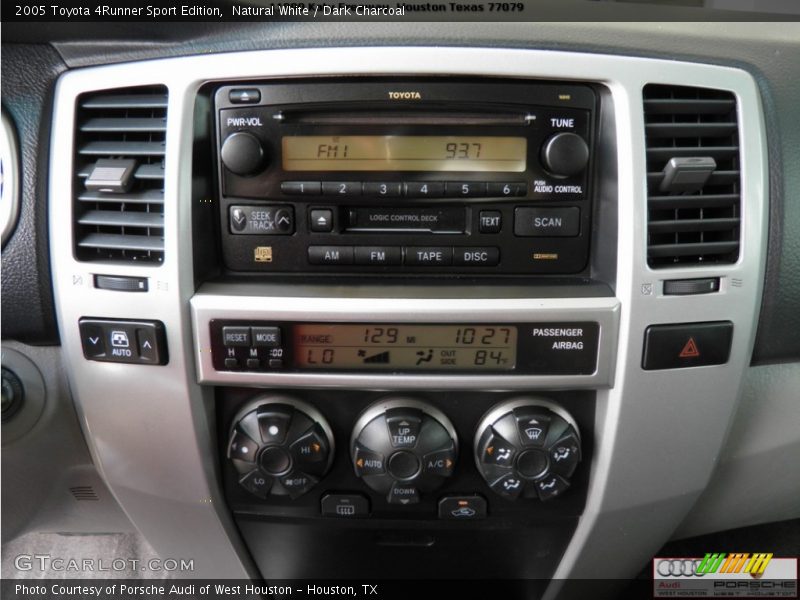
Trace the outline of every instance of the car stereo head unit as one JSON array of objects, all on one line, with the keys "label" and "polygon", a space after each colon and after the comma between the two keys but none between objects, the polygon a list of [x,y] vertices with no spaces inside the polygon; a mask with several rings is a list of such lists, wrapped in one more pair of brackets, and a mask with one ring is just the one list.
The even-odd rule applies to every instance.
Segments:
[{"label": "car stereo head unit", "polygon": [[233,271],[342,273],[487,274],[577,274],[587,269],[592,206],[591,181],[596,96],[592,88],[586,85],[498,81],[388,81],[351,79],[335,82],[224,85],[216,91],[217,150],[223,249],[226,266]]}]

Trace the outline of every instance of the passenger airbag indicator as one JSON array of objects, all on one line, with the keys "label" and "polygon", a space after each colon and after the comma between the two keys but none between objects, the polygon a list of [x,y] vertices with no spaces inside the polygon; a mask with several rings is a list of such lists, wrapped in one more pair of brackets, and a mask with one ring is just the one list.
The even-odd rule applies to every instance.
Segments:
[{"label": "passenger airbag indicator", "polygon": [[559,323],[538,323],[528,324],[520,333],[520,355],[528,357],[530,372],[538,374],[593,374],[596,369],[600,327],[597,322],[561,322]]}]

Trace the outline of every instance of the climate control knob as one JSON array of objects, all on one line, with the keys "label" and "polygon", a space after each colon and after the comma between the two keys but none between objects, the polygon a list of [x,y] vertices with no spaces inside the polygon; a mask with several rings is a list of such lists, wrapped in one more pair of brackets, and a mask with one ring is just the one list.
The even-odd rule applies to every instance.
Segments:
[{"label": "climate control knob", "polygon": [[247,404],[234,418],[228,444],[228,457],[237,472],[240,485],[256,496],[264,498],[270,495],[281,496],[289,495],[294,500],[309,491],[328,471],[333,460],[334,443],[331,429],[324,417],[313,407],[292,397],[275,395],[263,395]]},{"label": "climate control knob", "polygon": [[546,170],[556,177],[566,177],[576,175],[583,171],[588,163],[589,151],[587,144],[581,136],[570,132],[562,132],[549,137],[542,146],[541,159]]},{"label": "climate control knob", "polygon": [[457,435],[449,419],[435,407],[415,399],[395,398],[381,401],[368,407],[358,419],[351,438],[351,453],[355,474],[365,482],[370,488],[386,497],[389,503],[407,505],[419,502],[420,496],[441,486],[453,473],[457,457]]},{"label": "climate control knob", "polygon": [[230,172],[243,176],[250,176],[259,173],[265,165],[265,153],[261,142],[255,135],[245,132],[237,132],[228,136],[224,141],[221,148],[220,155],[223,164]]},{"label": "climate control knob", "polygon": [[550,401],[536,398],[523,398],[504,402],[491,409],[480,422],[475,438],[475,458],[478,469],[492,490],[507,499],[530,498],[549,500],[562,494],[570,487],[570,480],[581,459],[581,447],[579,431],[576,423],[567,412]]}]

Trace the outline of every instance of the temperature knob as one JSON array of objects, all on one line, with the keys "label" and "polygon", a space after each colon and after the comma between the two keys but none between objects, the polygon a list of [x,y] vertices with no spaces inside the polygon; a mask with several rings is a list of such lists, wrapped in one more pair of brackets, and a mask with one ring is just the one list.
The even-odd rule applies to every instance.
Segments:
[{"label": "temperature knob", "polygon": [[220,154],[222,162],[229,171],[238,175],[247,176],[254,175],[262,171],[265,164],[265,153],[262,145],[258,138],[251,133],[243,132],[237,132],[228,136],[223,142]]},{"label": "temperature knob", "polygon": [[386,496],[388,503],[406,505],[419,502],[421,494],[432,491],[442,485],[453,473],[457,457],[457,436],[449,419],[435,407],[414,399],[397,398],[381,401],[368,407],[357,421],[351,440],[351,454],[356,475],[375,491]]},{"label": "temperature knob", "polygon": [[542,162],[548,172],[557,177],[566,177],[576,175],[583,171],[588,163],[589,149],[584,139],[575,133],[567,132],[562,132],[549,137],[545,142],[542,148],[541,157]]},{"label": "temperature knob", "polygon": [[475,458],[478,469],[492,490],[507,499],[530,498],[549,500],[562,494],[570,487],[570,480],[581,459],[580,437],[577,425],[568,413],[550,401],[536,398],[523,398],[505,402],[493,408],[480,422],[475,439]]},{"label": "temperature knob", "polygon": [[281,496],[289,495],[294,500],[309,491],[328,471],[333,460],[334,445],[332,432],[326,420],[314,407],[289,396],[265,395],[255,399],[240,410],[232,424],[228,446],[228,457],[239,475],[238,479],[241,486],[257,497],[265,498],[270,495]]}]

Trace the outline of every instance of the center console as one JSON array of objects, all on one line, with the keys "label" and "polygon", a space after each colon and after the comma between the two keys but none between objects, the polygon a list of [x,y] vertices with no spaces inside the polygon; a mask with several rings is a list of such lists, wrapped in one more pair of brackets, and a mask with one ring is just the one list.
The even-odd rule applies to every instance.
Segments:
[{"label": "center console", "polygon": [[[274,578],[437,578],[556,579],[596,577],[610,547],[616,552],[611,577],[628,578],[680,522],[706,483],[726,430],[752,343],[762,280],[766,209],[760,106],[752,78],[734,69],[642,59],[499,50],[437,49],[437,64],[420,48],[291,51],[172,59],[159,63],[172,77],[163,83],[152,66],[130,65],[101,69],[124,93],[96,90],[97,69],[66,75],[59,88],[58,132],[75,130],[76,154],[54,161],[52,189],[74,189],[73,203],[51,201],[51,223],[75,221],[72,233],[54,229],[53,257],[63,341],[74,357],[69,370],[109,485],[147,538],[168,553],[182,550],[161,524],[167,516],[195,541],[193,552],[214,575]],[[96,139],[84,123],[123,102],[142,120],[163,114],[167,123],[130,151],[96,158],[108,138]],[[144,424],[149,445],[122,425],[120,410]],[[111,405],[93,385],[114,382],[117,396]],[[56,132],[53,148],[72,148],[73,138]],[[159,400],[139,392],[151,384],[169,393]],[[109,202],[122,205],[113,220],[103,209]]]},{"label": "center console", "polygon": [[[228,282],[209,282],[191,301],[200,382],[217,385],[218,435],[226,499],[264,577],[286,577],[284,556],[300,553],[307,535],[315,540],[306,577],[401,577],[411,568],[428,578],[452,574],[447,550],[473,539],[518,549],[536,540],[538,560],[529,564],[477,555],[462,560],[477,577],[550,578],[584,508],[591,470],[595,389],[612,383],[620,304],[598,273],[602,261],[590,252],[599,202],[594,193],[599,94],[592,85],[504,80],[382,78],[344,81],[244,82],[210,87],[216,136],[212,154],[218,198],[221,257]],[[290,518],[301,535],[282,535]],[[417,566],[419,549],[426,553],[425,567]]]}]

